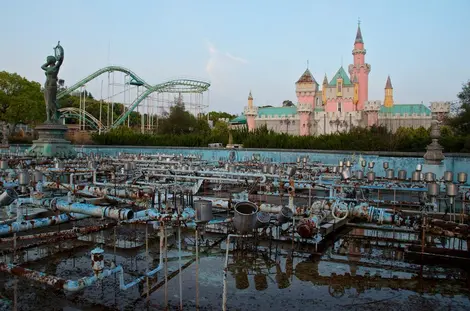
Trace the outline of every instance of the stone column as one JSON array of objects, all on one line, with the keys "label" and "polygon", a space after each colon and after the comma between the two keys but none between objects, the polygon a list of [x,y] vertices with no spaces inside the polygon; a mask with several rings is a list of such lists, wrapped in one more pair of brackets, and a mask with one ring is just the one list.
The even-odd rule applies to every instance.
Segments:
[{"label": "stone column", "polygon": [[438,120],[432,120],[431,123],[431,134],[430,134],[432,141],[426,148],[427,151],[424,156],[425,164],[441,165],[445,157],[442,152],[443,148],[438,141],[440,137],[440,128]]}]

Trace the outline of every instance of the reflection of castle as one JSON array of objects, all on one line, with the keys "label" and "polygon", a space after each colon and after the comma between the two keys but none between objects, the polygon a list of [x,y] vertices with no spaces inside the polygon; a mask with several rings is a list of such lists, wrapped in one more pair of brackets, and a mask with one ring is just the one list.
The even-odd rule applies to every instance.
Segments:
[{"label": "reflection of castle", "polygon": [[250,130],[263,126],[278,132],[282,132],[297,135],[305,135],[326,134],[343,131],[347,131],[353,127],[362,126],[383,125],[394,131],[400,127],[430,127],[432,116],[441,117],[449,112],[449,104],[442,102],[431,103],[431,109],[422,104],[395,104],[393,98],[393,89],[390,76],[386,80],[383,106],[380,100],[368,100],[368,81],[371,65],[365,62],[366,52],[360,26],[358,25],[353,51],[353,63],[348,68],[349,76],[341,65],[329,82],[325,74],[321,87],[307,68],[296,83],[297,106],[269,107],[258,107],[253,105],[253,98],[250,91],[248,99],[248,105],[244,110],[244,114],[230,121],[232,125],[241,125],[246,124]]}]

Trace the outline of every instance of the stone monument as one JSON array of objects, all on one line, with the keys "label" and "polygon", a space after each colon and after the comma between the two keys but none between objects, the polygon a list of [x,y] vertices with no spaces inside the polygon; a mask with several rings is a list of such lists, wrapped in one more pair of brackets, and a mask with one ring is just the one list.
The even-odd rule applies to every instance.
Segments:
[{"label": "stone monument", "polygon": [[426,148],[427,151],[424,156],[425,164],[429,164],[440,165],[445,158],[442,152],[443,148],[438,141],[440,137],[440,131],[439,122],[436,120],[432,120],[431,125],[431,131],[430,136],[432,141]]},{"label": "stone monument", "polygon": [[443,147],[439,143],[438,141],[440,137],[440,126],[438,120],[435,119],[431,121],[431,131],[430,136],[432,141],[426,148],[426,152],[424,156],[425,163],[423,166],[423,172],[431,172],[436,174],[437,178],[441,178],[446,170],[445,162],[444,164],[443,161],[445,157],[442,151]]},{"label": "stone monument", "polygon": [[64,59],[64,50],[60,43],[54,48],[55,56],[48,56],[45,64],[40,67],[45,71],[46,79],[44,87],[44,95],[46,107],[46,111],[47,119],[44,124],[40,125],[35,128],[39,135],[38,140],[33,141],[33,145],[26,153],[32,156],[53,157],[64,158],[76,156],[76,152],[70,142],[65,139],[65,135],[68,129],[65,125],[60,124],[57,101],[58,77],[59,71]]}]

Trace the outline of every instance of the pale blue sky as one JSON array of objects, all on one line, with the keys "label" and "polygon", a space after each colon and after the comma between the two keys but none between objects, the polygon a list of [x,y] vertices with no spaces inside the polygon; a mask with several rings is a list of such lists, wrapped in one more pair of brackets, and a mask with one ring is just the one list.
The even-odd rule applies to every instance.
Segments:
[{"label": "pale blue sky", "polygon": [[462,83],[470,79],[469,0],[396,0],[392,1],[378,0],[369,1],[245,0],[232,1],[214,0],[161,1],[157,0],[68,0],[64,1],[32,0],[3,1],[0,12],[1,30],[0,70],[14,72],[43,83],[44,77],[40,66],[59,39],[67,54],[61,74],[68,86],[107,64],[121,65],[131,69],[152,85],[179,76],[199,77],[212,83],[210,94],[210,109],[238,113],[243,110],[249,90],[252,90],[256,105],[278,105],[285,99],[295,100],[295,82],[305,70],[307,58],[314,77],[321,83],[325,72],[331,77],[343,63],[345,69],[352,59],[352,50],[359,16],[367,54],[365,60],[373,66],[369,78],[369,99],[383,99],[383,91],[387,75],[391,75],[396,102],[409,104],[439,100],[453,100]]}]

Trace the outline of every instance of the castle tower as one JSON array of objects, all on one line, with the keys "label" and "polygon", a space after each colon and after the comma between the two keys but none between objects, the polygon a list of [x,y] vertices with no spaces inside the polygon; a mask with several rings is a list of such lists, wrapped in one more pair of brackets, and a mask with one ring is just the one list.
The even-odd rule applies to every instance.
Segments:
[{"label": "castle tower", "polygon": [[356,76],[359,84],[358,89],[358,99],[357,110],[363,110],[366,101],[368,101],[368,76],[370,72],[371,68],[370,64],[365,63],[366,48],[364,48],[364,44],[359,21],[354,46],[352,53],[353,57],[353,64],[349,65],[349,73],[351,77]]},{"label": "castle tower", "polygon": [[354,86],[353,104],[354,104],[356,108],[359,100],[359,82],[356,75],[354,75],[354,77],[352,81]]},{"label": "castle tower", "polygon": [[315,94],[318,89],[318,84],[311,73],[308,68],[307,68],[295,84],[296,84],[296,94],[298,103],[310,103],[313,108],[315,104],[314,97],[315,99]]},{"label": "castle tower", "polygon": [[311,130],[312,124],[310,121],[311,117],[310,119],[311,114],[313,111],[314,107],[309,103],[299,103],[298,106],[297,111],[299,115],[300,123],[300,131],[299,129],[300,136],[304,136],[311,135]]},{"label": "castle tower", "polygon": [[375,100],[377,101],[368,101],[364,103],[364,107],[363,111],[365,112],[366,116],[366,120],[367,124],[365,124],[369,127],[378,125],[378,114],[380,110],[381,105],[381,101],[379,100]]},{"label": "castle tower", "polygon": [[323,105],[326,105],[327,98],[326,95],[327,91],[328,81],[326,73],[325,74],[322,85],[322,101]]},{"label": "castle tower", "polygon": [[394,105],[393,94],[393,89],[391,81],[390,76],[388,76],[385,87],[385,92],[384,107],[390,108],[391,107]]},{"label": "castle tower", "polygon": [[249,131],[253,131],[256,127],[255,123],[255,119],[258,114],[258,108],[253,105],[253,99],[251,91],[250,92],[248,98],[248,106],[244,108],[244,113],[246,117],[247,121],[247,126]]}]

